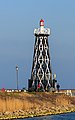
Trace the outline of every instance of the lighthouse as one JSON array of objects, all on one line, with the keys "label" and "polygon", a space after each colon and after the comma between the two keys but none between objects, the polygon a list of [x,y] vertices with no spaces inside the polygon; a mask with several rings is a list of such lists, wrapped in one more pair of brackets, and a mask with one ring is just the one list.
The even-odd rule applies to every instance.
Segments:
[{"label": "lighthouse", "polygon": [[49,28],[45,28],[44,25],[44,21],[42,18],[40,21],[40,28],[34,29],[35,40],[34,49],[33,60],[31,74],[31,80],[30,78],[28,84],[28,88],[29,90],[38,91],[49,91],[52,86],[52,72],[51,65],[50,50],[48,40],[48,38],[51,33],[50,34],[50,30]]}]

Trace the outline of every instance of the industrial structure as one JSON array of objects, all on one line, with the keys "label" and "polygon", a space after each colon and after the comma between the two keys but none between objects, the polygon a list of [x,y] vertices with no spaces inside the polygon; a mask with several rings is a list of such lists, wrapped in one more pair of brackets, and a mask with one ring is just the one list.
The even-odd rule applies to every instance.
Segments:
[{"label": "industrial structure", "polygon": [[40,28],[35,29],[34,31],[35,39],[34,50],[33,61],[31,75],[31,79],[29,79],[28,85],[28,89],[34,91],[41,91],[39,90],[44,91],[50,91],[50,87],[51,88],[53,87],[53,83],[55,83],[52,79],[52,72],[51,65],[50,52],[49,48],[48,37],[50,34],[50,30],[49,28],[45,28],[44,25],[44,20],[41,19],[40,22]]}]

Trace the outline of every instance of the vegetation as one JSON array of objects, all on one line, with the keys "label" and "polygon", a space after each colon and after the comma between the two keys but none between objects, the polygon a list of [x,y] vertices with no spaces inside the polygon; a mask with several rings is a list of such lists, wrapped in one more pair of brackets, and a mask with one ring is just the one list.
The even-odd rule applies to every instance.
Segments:
[{"label": "vegetation", "polygon": [[3,118],[1,119],[17,118],[22,118],[26,117],[39,116],[43,115],[58,114],[66,112],[70,112],[75,111],[75,97],[73,97],[63,94],[59,93],[43,92],[25,92],[27,93],[22,92],[18,93],[14,93],[0,92],[0,119]]}]

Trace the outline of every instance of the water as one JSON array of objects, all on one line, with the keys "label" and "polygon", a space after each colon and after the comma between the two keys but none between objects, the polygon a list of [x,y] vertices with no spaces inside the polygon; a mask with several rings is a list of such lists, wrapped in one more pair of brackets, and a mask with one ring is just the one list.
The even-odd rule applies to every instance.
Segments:
[{"label": "water", "polygon": [[70,113],[57,115],[46,116],[40,117],[36,117],[23,119],[16,119],[19,120],[75,120],[75,111],[74,113]]}]

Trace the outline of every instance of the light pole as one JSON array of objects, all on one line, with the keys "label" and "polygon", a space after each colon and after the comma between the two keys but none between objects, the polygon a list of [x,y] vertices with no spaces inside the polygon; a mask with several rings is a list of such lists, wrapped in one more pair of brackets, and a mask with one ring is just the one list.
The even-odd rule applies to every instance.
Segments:
[{"label": "light pole", "polygon": [[18,89],[18,72],[19,68],[17,64],[16,66],[16,71],[17,83],[17,91]]}]

